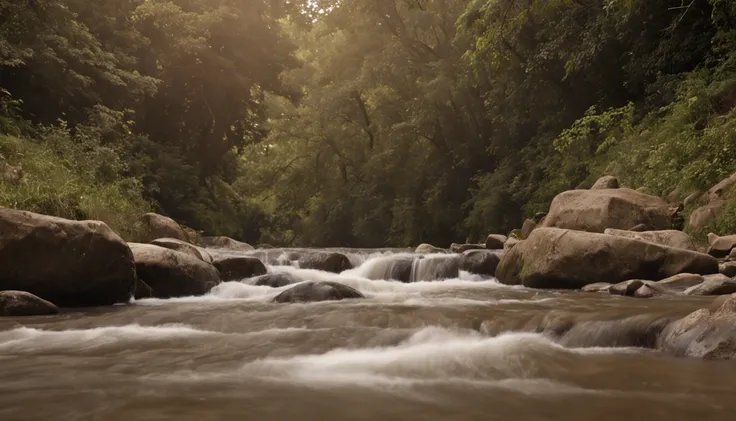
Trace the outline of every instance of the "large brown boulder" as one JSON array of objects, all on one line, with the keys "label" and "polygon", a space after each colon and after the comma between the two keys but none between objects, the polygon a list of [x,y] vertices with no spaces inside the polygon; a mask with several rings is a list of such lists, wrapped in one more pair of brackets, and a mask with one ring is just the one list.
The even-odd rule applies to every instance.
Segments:
[{"label": "large brown boulder", "polygon": [[710,274],[718,272],[718,261],[711,256],[689,250],[673,248],[627,238],[588,232],[550,228],[537,228],[529,237],[505,253],[496,271],[496,276],[503,284],[516,285],[520,284],[531,288],[578,289],[595,282],[604,282],[615,283],[633,279],[658,280],[683,272]]},{"label": "large brown boulder", "polygon": [[332,282],[304,282],[284,291],[274,298],[272,302],[279,303],[300,303],[326,301],[335,301],[347,299],[351,299],[366,298],[358,290],[343,284]]},{"label": "large brown boulder", "polygon": [[12,317],[21,316],[29,316],[59,314],[59,310],[57,306],[50,302],[24,291],[16,291],[10,290],[8,291],[0,291],[0,316],[8,316]]},{"label": "large brown boulder", "polygon": [[171,218],[155,213],[146,213],[141,217],[142,227],[142,241],[149,242],[161,238],[171,238],[189,242],[189,237],[182,227],[175,221]]},{"label": "large brown boulder", "polygon": [[485,242],[485,248],[489,250],[494,250],[503,249],[505,243],[507,239],[506,235],[493,234],[489,234]]},{"label": "large brown boulder", "polygon": [[606,189],[619,189],[619,183],[618,179],[614,176],[603,176],[597,180],[591,188],[591,190]]},{"label": "large brown boulder", "polygon": [[727,236],[718,236],[714,238],[709,238],[710,245],[708,250],[708,254],[718,258],[723,258],[729,256],[732,250],[736,248],[736,235],[729,235]]},{"label": "large brown boulder", "polygon": [[202,295],[207,293],[215,286],[220,283],[219,273],[215,267],[191,255],[154,245],[130,243],[130,247],[133,253],[138,274],[141,280],[151,287],[153,298],[167,298]]},{"label": "large brown boulder", "polygon": [[611,229],[607,229],[603,232],[606,234],[650,242],[671,247],[680,248],[690,250],[696,250],[694,242],[689,235],[681,231],[675,230],[646,231],[638,232],[627,230]]},{"label": "large brown boulder", "polygon": [[491,276],[495,276],[495,272],[500,260],[499,254],[491,250],[468,250],[463,253],[460,259],[459,269],[475,274]]},{"label": "large brown boulder", "polygon": [[564,192],[556,196],[550,206],[550,211],[539,226],[544,227],[553,227],[603,233],[607,228],[626,230],[643,223],[651,230],[660,230],[669,229],[671,224],[671,212],[666,202],[660,198],[641,193],[627,188],[619,189],[585,190],[573,190]]},{"label": "large brown boulder", "polygon": [[683,318],[668,325],[658,338],[657,347],[662,350],[676,356],[684,356],[716,360],[736,359],[736,295],[718,297],[716,301],[720,306],[712,306],[712,309],[700,309]]},{"label": "large brown boulder", "polygon": [[704,282],[700,284],[691,287],[684,291],[684,295],[695,295],[699,296],[710,295],[722,295],[736,293],[736,280],[719,273],[718,274],[710,275],[704,277]]},{"label": "large brown boulder", "polygon": [[28,292],[62,307],[97,306],[128,302],[135,292],[136,272],[132,254],[126,243],[105,224],[98,221],[74,221],[0,207],[0,290],[16,290]]},{"label": "large brown boulder", "polygon": [[262,261],[255,257],[247,256],[219,256],[213,261],[213,265],[218,269],[222,281],[228,281],[241,280],[257,276],[266,274],[267,270]]},{"label": "large brown boulder", "polygon": [[231,238],[223,236],[218,236],[216,237],[202,237],[201,241],[203,245],[210,248],[241,252],[246,252],[255,250],[255,248],[249,244],[235,240]]},{"label": "large brown boulder", "polygon": [[736,187],[736,173],[734,173],[709,189],[706,193],[699,197],[699,201],[704,204],[700,207],[694,210],[690,215],[689,224],[690,229],[700,231],[704,228],[725,209],[729,192]]},{"label": "large brown boulder", "polygon": [[300,268],[318,270],[335,273],[340,273],[353,267],[348,257],[341,253],[323,252],[316,252],[314,253],[310,253],[300,256],[299,260],[298,260]]}]

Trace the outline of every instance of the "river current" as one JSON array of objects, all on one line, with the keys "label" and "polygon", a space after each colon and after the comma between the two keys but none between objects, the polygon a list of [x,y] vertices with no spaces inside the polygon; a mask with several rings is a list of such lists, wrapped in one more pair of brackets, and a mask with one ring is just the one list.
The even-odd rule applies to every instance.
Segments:
[{"label": "river current", "polygon": [[[269,301],[286,288],[255,287],[241,282],[224,282],[205,296],[164,300],[148,299],[106,308],[65,310],[59,317],[0,318],[0,420],[99,420],[103,421],[164,420],[237,420],[314,421],[551,420],[570,421],[733,420],[736,413],[736,363],[677,358],[632,343],[621,330],[622,326],[647,325],[671,317],[680,317],[709,304],[712,298],[673,297],[638,299],[595,293],[543,291],[500,285],[496,280],[462,272],[456,280],[405,283],[365,278],[384,255],[351,254],[356,269],[337,274],[286,266],[268,266],[271,272],[289,271],[303,279],[336,281],[359,289],[367,299],[307,304],[273,304]],[[573,320],[577,325],[562,336],[547,334],[554,324]]]}]

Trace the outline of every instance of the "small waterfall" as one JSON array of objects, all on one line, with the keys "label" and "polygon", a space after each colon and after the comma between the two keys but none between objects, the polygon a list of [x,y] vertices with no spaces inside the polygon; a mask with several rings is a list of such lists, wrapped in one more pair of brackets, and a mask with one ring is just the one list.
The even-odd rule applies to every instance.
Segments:
[{"label": "small waterfall", "polygon": [[433,281],[459,278],[459,267],[460,263],[458,255],[452,255],[439,254],[435,255],[428,255],[423,258],[414,260],[412,265],[410,282]]},{"label": "small waterfall", "polygon": [[395,280],[405,282],[409,282],[411,278],[412,265],[415,259],[422,257],[406,253],[398,254],[380,255],[367,260],[350,272],[355,275],[369,279],[376,280]]}]

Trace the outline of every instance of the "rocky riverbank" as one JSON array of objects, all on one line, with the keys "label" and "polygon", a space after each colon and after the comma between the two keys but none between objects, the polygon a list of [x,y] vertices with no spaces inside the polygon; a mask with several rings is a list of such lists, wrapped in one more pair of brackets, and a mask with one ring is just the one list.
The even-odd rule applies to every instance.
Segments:
[{"label": "rocky riverbank", "polygon": [[[223,282],[237,281],[252,285],[280,288],[296,284],[273,298],[274,303],[306,302],[365,298],[360,290],[336,283],[268,271],[268,265],[284,265],[336,274],[354,272],[359,265],[362,278],[408,282],[454,280],[464,272],[487,278],[495,277],[500,283],[536,289],[577,290],[638,298],[690,296],[720,296],[714,304],[682,318],[657,324],[654,340],[647,341],[673,354],[712,358],[736,358],[736,294],[736,255],[736,235],[709,235],[709,247],[699,247],[689,235],[677,228],[682,206],[669,204],[664,200],[633,189],[619,188],[615,178],[605,177],[591,189],[563,192],[552,201],[549,212],[525,223],[509,236],[492,234],[481,244],[452,244],[446,249],[423,243],[414,250],[392,249],[376,250],[370,262],[361,261],[348,249],[315,250],[294,248],[255,247],[226,237],[201,237],[169,218],[155,214],[142,215],[141,222],[145,229],[145,243],[127,243],[101,221],[74,221],[0,207],[0,316],[54,315],[65,308],[123,305],[146,298],[165,299],[205,295]],[[706,194],[711,201],[734,185],[723,182]]]}]

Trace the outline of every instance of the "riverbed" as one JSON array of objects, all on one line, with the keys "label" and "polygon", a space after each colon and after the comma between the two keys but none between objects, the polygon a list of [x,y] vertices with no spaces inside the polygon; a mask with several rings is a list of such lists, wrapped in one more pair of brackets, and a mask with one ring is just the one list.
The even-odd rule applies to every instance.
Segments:
[{"label": "riverbed", "polygon": [[[358,268],[337,274],[286,266],[268,266],[269,272],[290,272],[303,279],[336,281],[359,289],[367,299],[305,304],[274,304],[269,301],[285,289],[246,285],[243,281],[223,283],[204,296],[163,300],[147,299],[106,308],[65,310],[60,316],[0,319],[0,420],[198,420],[403,420],[558,420],[562,421],[619,420],[732,420],[736,409],[736,363],[679,358],[652,349],[626,336],[632,324],[643,328],[708,306],[713,298],[691,297],[627,298],[598,293],[543,291],[502,285],[494,279],[462,272],[456,280],[405,283],[365,278],[368,270],[391,253],[370,254],[366,252],[350,256]],[[556,324],[576,323],[562,336],[550,335]]]}]

